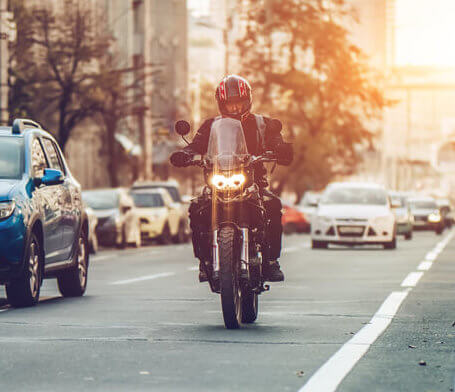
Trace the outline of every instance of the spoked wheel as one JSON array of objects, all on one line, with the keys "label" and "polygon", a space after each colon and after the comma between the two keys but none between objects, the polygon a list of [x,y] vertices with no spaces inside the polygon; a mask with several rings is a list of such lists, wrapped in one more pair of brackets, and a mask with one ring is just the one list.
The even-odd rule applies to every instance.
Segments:
[{"label": "spoked wheel", "polygon": [[220,260],[220,282],[221,302],[225,326],[229,329],[236,329],[240,327],[242,320],[242,291],[239,282],[239,275],[237,259],[237,252],[235,240],[235,232],[234,228],[228,226],[222,228],[219,233],[218,237]]}]

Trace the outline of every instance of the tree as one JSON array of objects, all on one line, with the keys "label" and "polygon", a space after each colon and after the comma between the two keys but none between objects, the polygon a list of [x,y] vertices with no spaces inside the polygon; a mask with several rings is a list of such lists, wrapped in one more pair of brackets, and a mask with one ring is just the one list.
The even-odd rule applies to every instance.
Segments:
[{"label": "tree", "polygon": [[[387,102],[378,86],[379,80],[368,66],[366,58],[359,48],[350,42],[348,31],[343,25],[353,15],[345,0],[333,0],[329,2],[322,0],[258,0],[248,2],[241,9],[245,16],[246,27],[243,36],[237,41],[240,63],[240,72],[252,82],[255,98],[255,109],[280,118],[295,146],[295,158],[291,167],[278,170],[273,183],[276,192],[281,193],[286,186],[300,197],[306,189],[322,189],[335,175],[352,173],[359,160],[359,151],[363,148],[370,148],[373,140],[371,124],[381,113]],[[239,8],[246,2],[239,1]]]},{"label": "tree", "polygon": [[13,2],[13,12],[18,31],[17,40],[12,49],[11,68],[11,91],[10,100],[11,116],[25,115],[57,128],[56,137],[64,149],[74,127],[102,110],[104,103],[103,91],[107,88],[106,83],[120,83],[119,79],[105,77],[111,70],[99,67],[101,64],[108,65],[112,47],[113,39],[106,31],[103,18],[88,0],[67,0],[53,7],[49,5],[26,6],[24,1]]}]

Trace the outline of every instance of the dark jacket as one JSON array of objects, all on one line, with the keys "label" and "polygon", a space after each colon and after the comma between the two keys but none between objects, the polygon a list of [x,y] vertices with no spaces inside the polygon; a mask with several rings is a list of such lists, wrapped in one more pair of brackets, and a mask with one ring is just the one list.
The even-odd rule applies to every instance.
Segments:
[{"label": "dark jacket", "polygon": [[[264,153],[264,149],[260,140],[256,119],[254,115],[250,114],[242,123],[246,142],[249,153],[253,155],[260,155]],[[215,120],[215,118],[210,118],[205,121],[199,129],[193,140],[184,150],[185,151],[193,155],[199,154],[204,155],[207,151],[211,128],[212,124]],[[275,151],[278,145],[285,143],[284,142],[281,134],[272,133],[269,129],[271,119],[264,116],[263,118],[266,126],[264,134],[264,138],[265,150],[270,151]],[[260,187],[267,187],[268,185],[266,177],[267,176],[267,172],[263,164],[259,164],[255,169],[255,179]]]}]

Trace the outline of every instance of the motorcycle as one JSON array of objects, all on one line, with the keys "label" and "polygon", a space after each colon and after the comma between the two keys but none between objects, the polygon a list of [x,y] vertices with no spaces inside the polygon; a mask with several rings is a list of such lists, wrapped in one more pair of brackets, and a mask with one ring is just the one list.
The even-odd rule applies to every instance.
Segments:
[{"label": "motorcycle", "polygon": [[[241,122],[231,118],[218,118],[213,123],[208,143],[207,154],[202,157],[193,157],[187,165],[202,167],[204,171],[204,177],[207,185],[203,188],[202,195],[206,207],[201,209],[199,216],[207,221],[210,232],[201,233],[201,237],[206,239],[205,243],[212,248],[207,253],[207,261],[202,263],[212,292],[220,294],[223,317],[225,325],[228,329],[237,329],[243,324],[254,323],[258,315],[258,296],[271,288],[266,284],[262,272],[262,260],[267,260],[268,248],[266,233],[269,224],[259,188],[254,179],[254,168],[257,163],[271,162],[276,163],[277,159],[271,151],[259,156],[254,156],[248,153],[247,147]],[[176,123],[175,130],[187,142],[185,136],[191,131],[188,122],[181,120]],[[281,132],[281,124],[278,120],[275,129]]]}]

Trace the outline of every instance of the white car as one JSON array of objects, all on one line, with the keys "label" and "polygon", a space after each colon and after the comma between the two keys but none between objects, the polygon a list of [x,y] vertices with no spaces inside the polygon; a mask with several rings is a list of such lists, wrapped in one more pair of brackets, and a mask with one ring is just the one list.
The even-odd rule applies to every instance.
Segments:
[{"label": "white car", "polygon": [[396,249],[396,220],[386,189],[379,185],[367,183],[356,183],[342,182],[329,185],[321,198],[317,209],[313,217],[311,229],[312,249],[328,248],[328,244],[352,245],[371,244],[381,244],[386,249]]},{"label": "white car", "polygon": [[142,238],[147,240],[156,239],[162,244],[170,244],[173,239],[175,243],[184,242],[186,237],[185,228],[181,222],[181,217],[180,206],[173,201],[167,189],[157,188],[155,189],[133,189],[130,193],[134,201],[137,213],[140,219],[140,228]]}]

